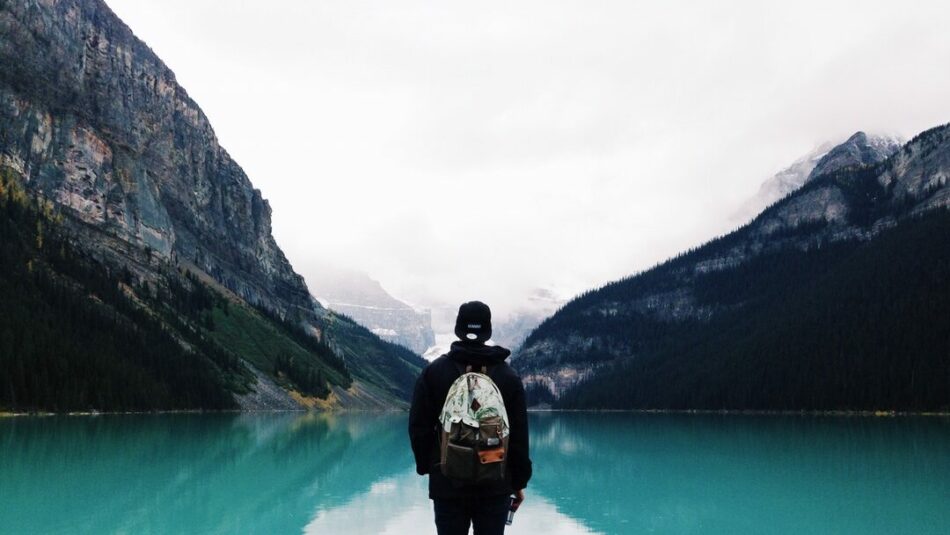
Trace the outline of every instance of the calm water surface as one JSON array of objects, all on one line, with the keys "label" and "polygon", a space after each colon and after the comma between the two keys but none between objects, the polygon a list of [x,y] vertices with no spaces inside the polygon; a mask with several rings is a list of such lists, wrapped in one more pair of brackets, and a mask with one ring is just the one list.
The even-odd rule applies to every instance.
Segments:
[{"label": "calm water surface", "polygon": [[[644,533],[719,533],[950,534],[950,421],[936,418],[843,418],[594,414],[532,414],[531,431],[536,474],[529,488],[529,499],[516,517],[511,534]],[[0,533],[371,533],[433,533],[424,479],[415,475],[406,437],[404,414],[303,415],[299,414],[237,414],[14,418],[0,419]]]}]

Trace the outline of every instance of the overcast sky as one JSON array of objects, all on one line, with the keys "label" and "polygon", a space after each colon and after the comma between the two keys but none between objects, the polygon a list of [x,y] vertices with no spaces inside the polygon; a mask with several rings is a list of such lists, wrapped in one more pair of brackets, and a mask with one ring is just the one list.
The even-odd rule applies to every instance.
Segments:
[{"label": "overcast sky", "polygon": [[272,203],[274,235],[299,273],[311,279],[324,259],[368,273],[396,296],[422,307],[481,298],[502,315],[518,305],[533,287],[550,288],[566,296],[640,270],[730,229],[730,215],[765,179],[823,141],[843,138],[857,130],[912,136],[921,130],[950,121],[950,2],[648,2],[564,1],[512,2],[106,0],[119,16],[166,62],[209,117],[220,141]]}]

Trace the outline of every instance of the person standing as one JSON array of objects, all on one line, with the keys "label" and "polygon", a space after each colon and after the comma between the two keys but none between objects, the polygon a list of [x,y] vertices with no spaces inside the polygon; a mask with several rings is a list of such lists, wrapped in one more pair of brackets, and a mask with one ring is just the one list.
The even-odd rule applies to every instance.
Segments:
[{"label": "person standing", "polygon": [[[486,345],[492,334],[490,308],[482,302],[474,301],[460,305],[454,332],[460,339],[453,343],[449,352],[436,359],[423,369],[415,385],[409,419],[409,434],[418,475],[429,475],[429,497],[433,502],[436,528],[439,535],[466,535],[472,525],[475,535],[499,535],[504,533],[508,512],[512,506],[517,507],[524,499],[524,491],[532,473],[532,464],[529,455],[528,425],[524,387],[519,375],[505,362],[510,354],[509,350],[499,346]],[[439,417],[451,386],[467,369],[484,369],[501,393],[508,419],[509,431],[504,479],[477,484],[460,482],[443,475],[440,465],[440,439],[442,427]]]}]

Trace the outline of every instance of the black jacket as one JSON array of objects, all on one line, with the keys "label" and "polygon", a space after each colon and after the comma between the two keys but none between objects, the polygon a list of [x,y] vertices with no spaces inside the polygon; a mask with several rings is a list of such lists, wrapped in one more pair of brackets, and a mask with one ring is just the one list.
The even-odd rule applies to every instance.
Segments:
[{"label": "black jacket", "polygon": [[[457,341],[452,344],[450,352],[436,359],[425,368],[416,382],[409,420],[409,433],[416,464],[417,473],[421,475],[429,474],[429,498],[454,498],[475,495],[509,494],[513,491],[525,488],[531,476],[532,466],[529,456],[529,446],[527,416],[524,388],[520,378],[505,361],[511,351],[501,347],[466,341]],[[481,366],[487,366],[489,375],[501,392],[509,420],[510,431],[507,456],[507,472],[505,481],[479,486],[462,485],[445,477],[441,472],[439,451],[440,427],[438,418],[450,387],[461,374],[457,362],[463,366],[470,364],[477,370]]]}]

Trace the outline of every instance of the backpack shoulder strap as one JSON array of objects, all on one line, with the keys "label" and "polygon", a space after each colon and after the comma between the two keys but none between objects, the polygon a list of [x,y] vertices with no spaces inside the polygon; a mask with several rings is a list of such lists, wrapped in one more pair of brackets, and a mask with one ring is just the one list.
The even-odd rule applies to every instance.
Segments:
[{"label": "backpack shoulder strap", "polygon": [[489,376],[490,379],[497,384],[497,382],[493,376],[494,372],[502,368],[504,363],[498,363],[487,367],[487,371],[483,373]]},{"label": "backpack shoulder strap", "polygon": [[458,362],[453,360],[452,362],[457,370],[459,371],[459,376],[476,371],[485,375],[491,377],[491,373],[494,369],[498,367],[497,365],[483,365],[476,369],[471,364],[463,365]]}]

